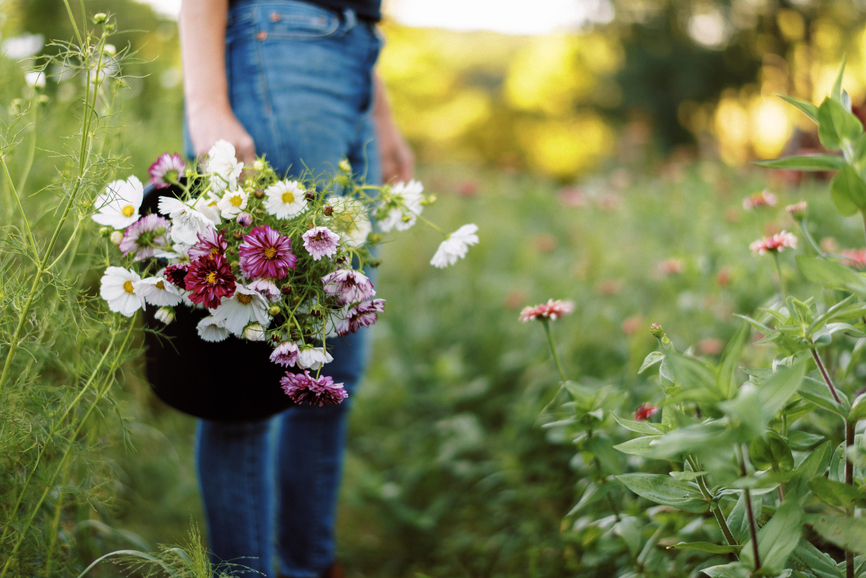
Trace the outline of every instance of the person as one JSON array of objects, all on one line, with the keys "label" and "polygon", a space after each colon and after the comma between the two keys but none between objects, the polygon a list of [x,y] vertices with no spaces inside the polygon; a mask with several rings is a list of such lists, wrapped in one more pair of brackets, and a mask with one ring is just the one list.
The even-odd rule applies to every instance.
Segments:
[{"label": "person", "polygon": [[[413,172],[412,152],[394,123],[383,85],[374,68],[381,44],[376,25],[380,17],[380,0],[183,0],[179,22],[184,83],[187,154],[202,155],[220,138],[233,144],[240,162],[252,163],[257,155],[264,156],[278,172],[297,176],[307,167],[319,175],[335,171],[343,157],[370,183],[410,180]],[[337,343],[331,352],[335,360],[325,367],[335,382],[343,382],[351,397],[341,404],[322,407],[305,405],[293,407],[272,419],[236,422],[198,421],[196,460],[212,561],[236,563],[250,569],[232,568],[236,575],[302,578],[336,576],[334,527],[348,409],[365,364],[367,335],[361,331]],[[249,367],[249,379],[256,379],[256,367]]]}]

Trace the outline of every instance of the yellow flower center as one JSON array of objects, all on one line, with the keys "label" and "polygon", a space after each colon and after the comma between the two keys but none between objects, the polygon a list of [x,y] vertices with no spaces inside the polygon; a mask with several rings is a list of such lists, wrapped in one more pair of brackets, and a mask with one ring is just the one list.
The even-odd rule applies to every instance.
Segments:
[{"label": "yellow flower center", "polygon": [[212,247],[210,251],[210,255],[212,258],[215,257],[220,254],[220,250],[216,247]]},{"label": "yellow flower center", "polygon": [[217,275],[216,272],[209,272],[206,278],[206,282],[211,284],[215,284],[217,279]]},{"label": "yellow flower center", "polygon": [[290,191],[287,191],[282,194],[281,199],[283,203],[287,204],[291,204],[295,202],[295,197],[294,193]]},{"label": "yellow flower center", "polygon": [[129,217],[133,215],[135,211],[135,208],[131,205],[125,205],[121,210],[122,215],[125,217]]},{"label": "yellow flower center", "polygon": [[276,249],[273,247],[266,247],[263,253],[266,259],[273,259],[276,254]]},{"label": "yellow flower center", "polygon": [[230,202],[233,206],[238,207],[240,207],[243,201],[242,196],[240,195],[235,195],[230,198]]},{"label": "yellow flower center", "polygon": [[132,281],[128,280],[126,280],[123,285],[123,288],[126,293],[130,294],[134,294],[134,289]]},{"label": "yellow flower center", "polygon": [[156,288],[160,290],[164,290],[165,288],[165,286],[162,280],[159,280],[155,285]]},{"label": "yellow flower center", "polygon": [[237,295],[237,301],[244,305],[249,305],[252,301],[252,297],[251,295],[243,294],[242,293]]}]

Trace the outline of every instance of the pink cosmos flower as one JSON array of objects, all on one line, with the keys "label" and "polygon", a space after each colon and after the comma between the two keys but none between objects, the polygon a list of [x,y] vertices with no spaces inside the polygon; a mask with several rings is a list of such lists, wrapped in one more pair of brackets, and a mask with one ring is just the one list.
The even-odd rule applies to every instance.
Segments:
[{"label": "pink cosmos flower", "polygon": [[185,164],[181,157],[176,153],[172,154],[164,153],[158,159],[149,169],[151,183],[158,188],[168,188],[173,182],[177,182],[180,176],[182,176],[186,168]]},{"label": "pink cosmos flower", "polygon": [[249,288],[259,293],[271,302],[279,302],[282,298],[282,294],[280,290],[273,281],[266,279],[257,279],[248,285]]},{"label": "pink cosmos flower", "polygon": [[270,355],[270,359],[272,362],[285,367],[290,367],[294,365],[298,357],[299,349],[293,342],[281,342]]},{"label": "pink cosmos flower", "polygon": [[337,251],[337,244],[340,239],[338,235],[326,227],[315,227],[303,234],[303,244],[314,260],[319,261],[323,257],[331,257],[335,255]]},{"label": "pink cosmos flower", "polygon": [[554,300],[550,299],[548,303],[539,305],[532,307],[525,307],[521,312],[519,316],[519,321],[526,322],[533,319],[550,319],[554,320],[570,313],[574,310],[574,306],[573,302],[569,301]]},{"label": "pink cosmos flower", "polygon": [[155,214],[150,214],[140,219],[126,228],[119,246],[124,255],[134,253],[134,261],[139,261],[150,257],[159,256],[170,250],[169,238],[171,225],[168,220]]},{"label": "pink cosmos flower", "polygon": [[796,248],[797,242],[797,238],[793,234],[783,231],[770,237],[765,237],[752,243],[750,247],[753,253],[760,255],[770,252],[780,252],[785,248]]},{"label": "pink cosmos flower", "polygon": [[648,403],[644,403],[635,411],[634,416],[635,421],[642,421],[646,420],[650,417],[658,412],[660,408]]},{"label": "pink cosmos flower", "polygon": [[274,229],[266,225],[256,227],[248,234],[243,237],[243,243],[239,246],[240,266],[245,275],[250,278],[265,278],[280,279],[286,276],[289,270],[295,268],[297,257],[292,253],[289,238],[282,236]]},{"label": "pink cosmos flower", "polygon": [[320,406],[336,404],[340,403],[349,396],[341,383],[334,383],[332,378],[328,376],[322,376],[317,379],[311,376],[308,369],[302,374],[287,373],[280,381],[283,389],[288,396],[297,404],[307,403]]},{"label": "pink cosmos flower", "polygon": [[185,287],[190,291],[189,300],[196,304],[200,303],[209,309],[214,309],[219,306],[223,297],[230,297],[234,295],[236,287],[235,278],[228,263],[221,254],[214,257],[205,256],[189,264],[188,272],[184,279]]},{"label": "pink cosmos flower", "polygon": [[190,259],[195,260],[205,256],[214,257],[224,255],[228,245],[223,234],[219,232],[214,228],[209,228],[203,233],[197,233],[198,242],[191,247],[188,252]]},{"label": "pink cosmos flower", "polygon": [[339,336],[343,337],[350,333],[354,333],[361,327],[368,327],[374,324],[378,318],[377,314],[384,311],[385,299],[375,299],[358,305],[349,309],[346,318],[339,323],[336,330]]},{"label": "pink cosmos flower", "polygon": [[252,224],[253,220],[253,216],[249,212],[243,211],[238,214],[236,220],[237,224],[243,227],[248,227]]},{"label": "pink cosmos flower", "polygon": [[179,264],[170,265],[166,267],[163,273],[166,279],[176,286],[183,290],[186,290],[185,279],[188,272],[189,263],[177,263]]},{"label": "pink cosmos flower", "polygon": [[359,272],[349,269],[341,269],[322,277],[325,291],[331,295],[337,296],[345,303],[355,303],[371,299],[376,293],[373,288],[372,284],[366,276]]}]

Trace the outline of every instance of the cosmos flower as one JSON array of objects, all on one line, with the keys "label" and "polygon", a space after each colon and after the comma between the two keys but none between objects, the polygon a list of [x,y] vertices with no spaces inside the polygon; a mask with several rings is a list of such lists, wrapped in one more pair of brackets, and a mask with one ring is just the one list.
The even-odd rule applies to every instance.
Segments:
[{"label": "cosmos flower", "polygon": [[125,180],[117,180],[108,184],[104,193],[98,196],[95,203],[98,212],[92,217],[97,223],[117,229],[124,229],[136,222],[139,218],[138,212],[143,198],[143,186],[137,177],[131,176]]},{"label": "cosmos flower", "polygon": [[185,262],[170,265],[165,268],[162,274],[168,281],[180,289],[186,291],[185,278],[188,272],[189,264]]},{"label": "cosmos flower", "polygon": [[145,307],[145,301],[140,292],[136,290],[136,285],[141,279],[137,273],[120,267],[108,267],[103,276],[100,283],[100,295],[108,304],[110,310],[130,318],[135,312]]},{"label": "cosmos flower", "polygon": [[154,315],[155,319],[161,322],[166,325],[172,323],[175,319],[175,315],[174,310],[170,307],[160,307]]},{"label": "cosmos flower", "polygon": [[268,226],[259,226],[243,237],[243,243],[239,246],[240,266],[245,275],[249,278],[262,278],[281,279],[286,276],[289,270],[295,268],[297,257],[292,253],[289,238],[282,236],[274,229]]},{"label": "cosmos flower", "polygon": [[570,313],[574,310],[574,306],[573,302],[569,301],[554,300],[550,299],[547,303],[531,307],[525,307],[521,312],[519,316],[520,321],[525,322],[535,319],[549,319],[554,320]]},{"label": "cosmos flower", "polygon": [[331,295],[337,296],[345,303],[355,303],[371,299],[376,293],[371,282],[365,275],[360,272],[349,269],[343,269],[328,274],[322,278],[325,291]]},{"label": "cosmos flower", "polygon": [[342,337],[355,332],[362,327],[368,327],[374,324],[378,318],[377,314],[384,311],[385,299],[376,299],[362,303],[349,309],[345,318],[341,320],[337,327],[337,334]]},{"label": "cosmos flower", "polygon": [[219,342],[225,340],[230,334],[228,330],[217,320],[212,316],[208,316],[200,321],[197,326],[197,331],[199,335],[204,341],[211,342]]},{"label": "cosmos flower", "polygon": [[170,252],[169,240],[171,225],[168,220],[155,214],[151,214],[144,217],[127,227],[119,244],[119,248],[125,255],[134,254],[134,262],[152,257],[166,257]]},{"label": "cosmos flower", "polygon": [[152,305],[160,307],[167,306],[174,306],[180,304],[182,300],[181,292],[177,287],[163,277],[156,276],[143,279],[135,284],[135,288],[138,293],[143,296],[146,302]]},{"label": "cosmos flower", "polygon": [[186,165],[178,153],[171,154],[167,153],[163,153],[149,168],[149,172],[151,183],[158,188],[167,188],[172,184],[178,182],[180,177],[185,173]]},{"label": "cosmos flower", "polygon": [[180,200],[170,197],[160,197],[158,205],[160,214],[167,215],[172,222],[171,237],[174,242],[186,245],[192,245],[196,243],[198,234],[203,233],[214,226],[214,222],[203,213],[187,205]]},{"label": "cosmos flower", "polygon": [[322,376],[317,379],[311,376],[307,369],[303,374],[297,374],[287,373],[281,380],[282,387],[286,394],[297,404],[307,403],[320,406],[338,404],[349,396],[343,387],[343,383],[334,383],[332,378],[328,376]]},{"label": "cosmos flower", "polygon": [[213,317],[224,327],[234,335],[241,336],[246,326],[252,322],[257,322],[263,326],[269,325],[270,319],[267,312],[268,308],[268,301],[258,293],[240,284],[236,284],[234,294],[222,300],[220,304],[213,313]]},{"label": "cosmos flower", "polygon": [[338,235],[326,227],[315,227],[303,233],[303,245],[315,261],[319,261],[324,257],[333,257],[337,251],[337,244],[340,238]]},{"label": "cosmos flower", "polygon": [[432,265],[438,268],[443,268],[453,264],[465,257],[469,246],[477,244],[479,241],[477,234],[478,228],[475,224],[468,224],[461,227],[441,243],[430,263]]},{"label": "cosmos flower", "polygon": [[184,279],[185,288],[191,292],[189,298],[193,303],[201,304],[210,309],[214,309],[218,307],[224,297],[230,297],[235,293],[236,285],[236,279],[224,257],[220,256],[213,257],[205,256],[189,264],[187,274]]},{"label": "cosmos flower", "polygon": [[264,207],[269,214],[274,216],[278,219],[288,219],[300,214],[306,209],[305,191],[297,181],[281,181],[268,187],[264,191],[267,197],[264,203]]},{"label": "cosmos flower", "polygon": [[771,192],[766,189],[765,190],[755,193],[743,200],[743,208],[746,210],[751,210],[756,208],[776,206],[777,201],[776,196]]},{"label": "cosmos flower", "polygon": [[282,293],[275,283],[269,279],[257,279],[248,285],[249,289],[253,290],[259,293],[271,302],[279,302],[282,298]]},{"label": "cosmos flower", "polygon": [[213,174],[211,181],[214,191],[220,192],[227,188],[235,188],[238,179],[243,169],[243,163],[238,162],[236,155],[236,150],[232,144],[224,140],[218,140],[209,151],[205,165],[205,171]]},{"label": "cosmos flower", "polygon": [[270,360],[275,363],[284,367],[290,367],[294,365],[298,357],[299,350],[296,344],[287,341],[279,344],[273,351],[270,356]]},{"label": "cosmos flower", "polygon": [[318,370],[324,364],[329,363],[334,360],[331,355],[323,348],[304,347],[299,349],[298,358],[295,362],[299,368]]},{"label": "cosmos flower", "polygon": [[209,228],[203,233],[199,233],[197,236],[198,241],[189,249],[188,254],[191,260],[195,260],[205,256],[214,257],[224,255],[228,245],[223,234],[214,228]]},{"label": "cosmos flower", "polygon": [[236,217],[247,207],[249,196],[242,188],[230,188],[225,191],[216,206],[220,209],[221,218],[232,219]]},{"label": "cosmos flower", "polygon": [[258,323],[250,323],[243,329],[242,336],[247,340],[256,342],[265,341],[267,337],[264,327]]},{"label": "cosmos flower", "polygon": [[423,208],[422,201],[423,185],[415,180],[411,180],[407,183],[399,182],[392,186],[389,192],[383,195],[378,214],[383,215],[378,222],[382,232],[389,232],[395,228],[399,231],[407,230],[414,225]]}]

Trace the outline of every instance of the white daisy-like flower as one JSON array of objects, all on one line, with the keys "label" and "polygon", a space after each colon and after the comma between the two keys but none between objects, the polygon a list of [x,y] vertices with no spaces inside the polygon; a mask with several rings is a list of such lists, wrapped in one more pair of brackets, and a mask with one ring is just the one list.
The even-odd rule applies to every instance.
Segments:
[{"label": "white daisy-like flower", "polygon": [[404,231],[412,227],[423,210],[422,200],[423,186],[419,181],[411,180],[407,183],[399,182],[392,186],[388,195],[388,202],[383,202],[382,206],[389,209],[386,217],[378,222],[382,232],[389,232],[395,228],[399,231]]},{"label": "white daisy-like flower", "polygon": [[103,276],[100,283],[100,295],[108,304],[110,310],[121,314],[130,318],[135,312],[145,307],[145,299],[136,289],[136,285],[141,279],[137,273],[120,267],[108,267]]},{"label": "white daisy-like flower", "polygon": [[213,342],[219,342],[225,340],[230,334],[228,330],[223,326],[221,322],[212,316],[208,316],[200,321],[197,326],[197,331],[199,335],[204,341]]},{"label": "white daisy-like flower", "polygon": [[257,322],[266,327],[270,324],[270,319],[268,312],[269,305],[267,300],[259,293],[238,283],[234,295],[230,298],[223,298],[221,304],[213,312],[213,317],[234,335],[241,336],[246,326],[252,322]]},{"label": "white daisy-like flower", "polygon": [[344,242],[351,246],[359,246],[366,242],[367,237],[373,229],[362,203],[357,199],[346,197],[330,197],[327,202],[334,209],[331,218],[334,223],[331,228],[340,233]]},{"label": "white daisy-like flower", "polygon": [[304,195],[305,191],[297,181],[281,181],[268,187],[264,191],[267,197],[264,204],[266,211],[278,219],[288,219],[300,214],[305,210],[307,206]]},{"label": "white daisy-like flower", "polygon": [[198,234],[203,234],[214,225],[213,221],[200,212],[177,199],[170,197],[160,197],[159,202],[159,212],[164,215],[168,215],[172,222],[171,237],[173,242],[190,246],[195,244],[198,240]]},{"label": "white daisy-like flower", "polygon": [[175,315],[174,310],[170,307],[160,307],[154,315],[155,319],[156,319],[166,325],[172,323],[175,319]]},{"label": "white daisy-like flower", "polygon": [[212,193],[208,193],[195,201],[193,208],[202,214],[207,218],[215,225],[221,224],[220,208],[218,206],[220,198]]},{"label": "white daisy-like flower", "polygon": [[163,277],[157,276],[143,279],[136,284],[135,288],[144,298],[147,303],[158,307],[173,306],[180,304],[182,300],[181,290]]},{"label": "white daisy-like flower", "polygon": [[239,187],[234,189],[227,189],[217,204],[222,218],[229,219],[233,219],[247,207],[249,194]]},{"label": "white daisy-like flower", "polygon": [[29,72],[25,74],[25,82],[30,86],[37,88],[43,88],[45,85],[45,73],[42,71],[37,71],[33,72]]},{"label": "white daisy-like flower", "polygon": [[300,349],[298,353],[296,364],[299,368],[317,370],[324,364],[331,362],[333,359],[331,355],[326,352],[324,348],[319,348],[308,347]]},{"label": "white daisy-like flower", "polygon": [[432,265],[438,268],[443,268],[447,266],[452,265],[460,259],[464,258],[468,250],[468,246],[477,244],[479,241],[477,234],[478,228],[475,224],[468,224],[462,226],[456,231],[448,236],[446,240],[441,243],[430,263]]},{"label": "white daisy-like flower", "polygon": [[211,181],[214,191],[220,192],[227,188],[235,188],[237,181],[243,169],[243,163],[239,162],[236,157],[236,150],[232,144],[224,140],[218,140],[209,151],[205,167],[206,172],[213,173]]},{"label": "white daisy-like flower", "polygon": [[257,323],[251,323],[245,327],[243,331],[243,337],[249,341],[265,341],[267,337],[264,328],[261,324]]},{"label": "white daisy-like flower", "polygon": [[108,184],[105,192],[97,197],[95,204],[98,212],[92,217],[97,223],[117,229],[124,229],[137,221],[139,217],[138,213],[143,197],[143,185],[137,177],[131,175],[128,179],[114,181]]}]

